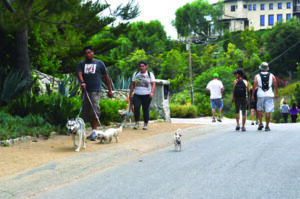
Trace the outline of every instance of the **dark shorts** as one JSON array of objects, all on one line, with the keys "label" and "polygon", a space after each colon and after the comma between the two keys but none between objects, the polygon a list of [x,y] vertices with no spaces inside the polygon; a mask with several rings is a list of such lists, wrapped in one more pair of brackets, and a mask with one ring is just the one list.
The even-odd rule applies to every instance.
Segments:
[{"label": "dark shorts", "polygon": [[255,109],[256,111],[257,107],[257,102],[256,101],[254,102],[251,101],[250,104],[250,109]]},{"label": "dark shorts", "polygon": [[240,110],[242,111],[242,115],[244,116],[246,115],[247,103],[247,99],[245,98],[235,98],[235,113],[238,114],[239,114]]},{"label": "dark shorts", "polygon": [[[96,112],[99,118],[100,114],[100,105],[99,105],[101,94],[100,92],[94,92],[92,93],[88,93],[89,97],[91,101],[91,103],[90,102],[86,95],[86,93],[84,93],[84,96],[82,104],[82,117],[85,123],[90,122],[95,119],[96,119],[95,113]],[[92,102],[93,106],[93,108],[91,105]],[[95,112],[93,111],[95,110]]]}]

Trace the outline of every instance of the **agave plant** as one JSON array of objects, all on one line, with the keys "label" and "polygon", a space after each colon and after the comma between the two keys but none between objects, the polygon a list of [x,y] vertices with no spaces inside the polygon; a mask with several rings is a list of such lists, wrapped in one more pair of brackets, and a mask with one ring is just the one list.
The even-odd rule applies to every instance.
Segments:
[{"label": "agave plant", "polygon": [[27,81],[28,80],[24,79],[22,80],[23,73],[21,72],[16,72],[12,70],[11,70],[7,76],[4,82],[2,91],[0,94],[0,103],[7,103],[8,100],[14,99],[21,95],[25,89]]}]

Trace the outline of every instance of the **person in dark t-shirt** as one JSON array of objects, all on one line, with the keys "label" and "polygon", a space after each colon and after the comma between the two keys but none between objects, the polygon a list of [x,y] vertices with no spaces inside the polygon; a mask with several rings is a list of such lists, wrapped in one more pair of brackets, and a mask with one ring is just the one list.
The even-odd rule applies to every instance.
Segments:
[{"label": "person in dark t-shirt", "polygon": [[[81,85],[82,90],[83,88],[82,117],[85,122],[90,122],[92,129],[92,133],[87,138],[95,142],[96,138],[96,131],[98,124],[98,122],[95,114],[100,115],[100,106],[99,106],[101,91],[101,75],[104,75],[105,82],[108,88],[108,95],[111,99],[113,96],[110,81],[107,70],[105,64],[101,61],[93,58],[94,52],[92,46],[87,46],[83,48],[83,52],[86,59],[78,63],[77,71],[76,72]],[[85,91],[87,92],[91,102],[87,98]]]}]

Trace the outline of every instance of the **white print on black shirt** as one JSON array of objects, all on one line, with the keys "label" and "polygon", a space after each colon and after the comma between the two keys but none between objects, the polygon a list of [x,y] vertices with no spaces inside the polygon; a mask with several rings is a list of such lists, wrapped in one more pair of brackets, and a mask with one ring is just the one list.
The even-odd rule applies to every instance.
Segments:
[{"label": "white print on black shirt", "polygon": [[95,74],[96,70],[96,64],[85,64],[84,73],[87,74]]}]

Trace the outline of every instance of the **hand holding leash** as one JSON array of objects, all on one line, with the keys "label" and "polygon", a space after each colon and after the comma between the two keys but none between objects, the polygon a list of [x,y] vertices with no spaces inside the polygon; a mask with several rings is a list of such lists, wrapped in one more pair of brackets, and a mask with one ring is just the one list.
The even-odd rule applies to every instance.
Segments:
[{"label": "hand holding leash", "polygon": [[113,94],[111,90],[110,89],[107,93],[107,94],[109,98],[113,98]]}]

